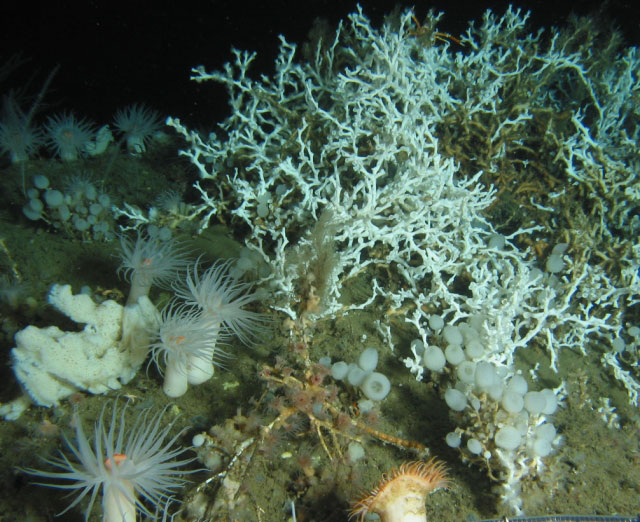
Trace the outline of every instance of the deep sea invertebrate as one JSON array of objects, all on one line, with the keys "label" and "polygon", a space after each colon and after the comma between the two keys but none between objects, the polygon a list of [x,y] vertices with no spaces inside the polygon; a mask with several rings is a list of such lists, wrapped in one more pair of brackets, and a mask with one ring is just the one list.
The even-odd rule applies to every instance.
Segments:
[{"label": "deep sea invertebrate", "polygon": [[224,327],[227,331],[236,335],[243,343],[249,345],[259,335],[264,331],[265,324],[268,320],[266,315],[243,309],[248,304],[257,300],[259,296],[255,293],[248,293],[251,288],[250,284],[240,282],[229,274],[231,265],[230,261],[219,261],[215,263],[202,274],[199,274],[198,263],[197,259],[192,268],[187,267],[187,276],[185,282],[174,287],[176,294],[184,299],[187,304],[201,309],[208,318],[213,322]]},{"label": "deep sea invertebrate", "polygon": [[425,462],[417,461],[404,463],[399,467],[384,475],[380,483],[367,495],[354,503],[350,513],[350,518],[357,517],[357,521],[363,521],[366,515],[370,513],[378,514],[382,522],[427,522],[425,503],[427,495],[436,489],[448,487],[449,483],[444,465],[434,459]]},{"label": "deep sea invertebrate", "polygon": [[12,162],[15,163],[28,160],[42,144],[44,139],[42,132],[32,125],[26,114],[24,114],[12,96],[11,95],[3,97],[3,110],[2,121],[0,121],[0,150],[9,154]]},{"label": "deep sea invertebrate", "polygon": [[15,278],[11,278],[5,274],[0,275],[0,303],[4,303],[14,308],[18,306],[25,301],[29,287],[27,283],[20,281]]},{"label": "deep sea invertebrate", "polygon": [[168,396],[175,397],[183,395],[187,390],[189,384],[200,384],[209,379],[214,373],[214,365],[221,365],[220,361],[227,355],[215,346],[220,334],[220,327],[202,317],[201,311],[191,310],[183,306],[175,306],[170,304],[163,310],[161,322],[154,341],[151,345],[153,360],[160,369],[160,358],[165,363],[163,389]]},{"label": "deep sea invertebrate", "polygon": [[70,161],[78,159],[79,155],[83,154],[90,143],[95,133],[94,125],[83,118],[79,119],[72,113],[63,113],[49,118],[45,127],[47,135],[47,144],[52,147],[60,158],[65,161]]},{"label": "deep sea invertebrate", "polygon": [[[111,416],[105,416],[106,404],[95,427],[92,447],[83,429],[82,423],[76,414],[75,427],[75,442],[64,436],[65,441],[74,457],[64,455],[44,460],[62,471],[48,471],[26,468],[21,470],[35,477],[67,481],[71,483],[41,482],[36,484],[79,492],[73,501],[61,514],[66,513],[90,493],[90,500],[84,515],[88,519],[99,490],[102,489],[103,520],[109,522],[136,522],[136,511],[153,518],[155,509],[169,500],[174,493],[186,483],[182,476],[195,471],[184,471],[177,469],[191,462],[195,459],[173,460],[185,451],[183,447],[173,447],[182,432],[165,442],[175,421],[165,422],[166,408],[150,417],[150,409],[138,415],[132,427],[128,430],[125,425],[126,406],[118,413],[117,400],[113,402]],[[152,506],[147,507],[143,498]]]},{"label": "deep sea invertebrate", "polygon": [[169,189],[161,193],[155,200],[155,205],[161,210],[170,214],[178,214],[180,211],[185,205],[182,200],[183,195],[181,192],[171,189]]},{"label": "deep sea invertebrate", "polygon": [[162,242],[159,238],[138,234],[135,243],[131,238],[124,235],[120,237],[122,261],[118,271],[123,270],[127,279],[130,280],[131,286],[128,298],[127,305],[136,303],[139,297],[143,295],[148,295],[150,288],[153,284],[166,284],[176,277],[177,272],[186,266],[188,254],[181,243],[173,239]]},{"label": "deep sea invertebrate", "polygon": [[117,111],[114,120],[114,125],[123,134],[126,141],[128,151],[132,154],[140,154],[146,150],[146,146],[153,135],[161,129],[162,123],[158,112],[141,104],[133,104]]},{"label": "deep sea invertebrate", "polygon": [[90,174],[84,173],[80,173],[76,174],[73,174],[67,177],[64,182],[64,193],[70,197],[70,203],[73,205],[81,204],[85,203],[85,199],[92,201],[96,199],[98,192],[94,182],[91,178]]}]

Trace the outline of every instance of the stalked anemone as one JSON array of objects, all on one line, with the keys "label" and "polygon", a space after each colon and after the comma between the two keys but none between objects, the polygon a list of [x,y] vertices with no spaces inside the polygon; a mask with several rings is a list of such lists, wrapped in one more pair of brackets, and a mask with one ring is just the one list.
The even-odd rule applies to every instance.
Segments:
[{"label": "stalked anemone", "polygon": [[76,160],[83,155],[94,136],[95,132],[94,125],[83,118],[77,118],[73,113],[62,113],[48,118],[48,120],[45,126],[49,146],[55,150],[57,155],[64,161],[71,161]]},{"label": "stalked anemone", "polygon": [[250,293],[251,285],[239,281],[230,275],[231,262],[221,261],[215,263],[202,273],[199,273],[198,259],[192,267],[187,267],[187,276],[185,281],[174,287],[176,294],[185,300],[186,304],[194,307],[202,311],[203,315],[226,331],[235,335],[245,344],[250,345],[264,330],[268,320],[265,315],[244,309],[247,305],[258,300],[257,293]]},{"label": "stalked anemone", "polygon": [[[162,311],[162,318],[157,332],[155,341],[151,344],[152,354],[152,359],[164,374],[164,383],[163,388],[166,394],[171,397],[177,397],[183,395],[187,390],[189,384],[201,384],[210,378],[214,372],[214,365],[220,365],[221,360],[228,356],[216,346],[220,333],[219,326],[206,319],[200,311],[190,309],[184,306],[169,305]],[[163,371],[161,361],[164,365]]]},{"label": "stalked anemone", "polygon": [[134,104],[118,111],[115,116],[114,123],[117,130],[122,133],[126,143],[128,151],[132,154],[139,154],[145,151],[148,143],[154,134],[161,130],[163,123],[157,111],[154,110],[141,104]]},{"label": "stalked anemone", "polygon": [[81,420],[75,415],[75,442],[64,437],[71,454],[44,460],[61,471],[48,471],[26,468],[21,470],[38,479],[50,479],[55,482],[37,482],[37,484],[77,492],[77,496],[60,515],[72,509],[88,496],[90,500],[83,516],[88,520],[98,493],[102,490],[103,521],[108,522],[136,522],[136,512],[155,519],[154,512],[169,500],[185,484],[184,475],[192,472],[178,469],[195,459],[173,460],[184,452],[184,448],[174,446],[181,433],[166,441],[174,423],[165,419],[166,408],[152,416],[149,409],[140,413],[130,428],[125,425],[126,406],[118,414],[117,401],[113,401],[111,415],[105,415],[106,405],[94,429],[93,445],[84,432]]},{"label": "stalked anemone", "polygon": [[155,284],[166,285],[176,277],[179,271],[187,265],[187,254],[182,244],[174,239],[163,241],[156,237],[151,237],[139,234],[134,242],[129,236],[120,236],[122,261],[119,270],[124,271],[131,284],[127,305],[135,304],[140,296],[149,294],[151,286]]},{"label": "stalked anemone", "polygon": [[364,521],[368,514],[375,513],[382,522],[427,522],[425,502],[428,494],[440,488],[447,488],[450,484],[444,465],[434,458],[426,462],[418,461],[404,463],[397,468],[392,469],[390,473],[383,476],[379,484],[371,491],[353,504],[349,518],[355,518],[360,522]]}]

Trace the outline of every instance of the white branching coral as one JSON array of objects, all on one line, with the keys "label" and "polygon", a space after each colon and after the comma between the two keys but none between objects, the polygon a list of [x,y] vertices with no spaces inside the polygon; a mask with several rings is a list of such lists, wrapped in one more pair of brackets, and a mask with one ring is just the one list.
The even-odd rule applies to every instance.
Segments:
[{"label": "white branching coral", "polygon": [[[194,185],[201,195],[202,230],[217,216],[247,232],[245,243],[271,267],[262,278],[276,294],[275,308],[295,320],[301,319],[300,292],[309,257],[300,252],[317,243],[313,236],[322,216],[328,216],[336,256],[327,277],[324,306],[313,309],[314,318],[333,317],[346,310],[377,305],[386,307],[377,329],[393,348],[389,318],[400,314],[426,345],[444,341],[427,325],[434,310],[451,326],[471,324],[482,346],[473,359],[496,366],[496,376],[513,375],[517,352],[536,345],[547,349],[551,368],[558,371],[560,349],[571,348],[586,353],[595,338],[607,345],[621,330],[626,311],[639,302],[638,259],[635,235],[620,240],[623,257],[616,272],[602,261],[602,240],[633,229],[638,172],[633,147],[639,136],[637,112],[629,102],[636,94],[638,62],[635,51],[625,53],[615,67],[596,57],[569,30],[546,38],[526,33],[527,15],[511,8],[500,18],[488,11],[481,25],[471,27],[460,41],[469,52],[456,53],[451,43],[437,44],[433,38],[440,17],[432,14],[417,32],[410,11],[375,30],[360,10],[339,27],[334,38],[321,42],[309,63],[296,63],[296,47],[283,39],[274,77],[253,80],[248,72],[255,55],[234,50],[234,61],[219,73],[193,68],[195,81],[218,81],[228,87],[233,113],[222,125],[223,132],[205,137],[184,127],[177,118],[167,120],[189,144],[183,152],[198,169],[200,178]],[[539,213],[515,222],[493,222],[487,217],[497,191],[481,182],[483,171],[496,175],[510,164],[514,173],[525,172],[538,146],[567,184],[539,201],[532,196],[527,203]],[[601,222],[586,240],[556,254],[559,268],[550,273],[518,245],[518,237],[541,232],[551,242],[559,237],[549,226],[564,212],[558,203],[573,184],[583,184],[594,199],[593,215]],[[603,357],[637,404],[639,385],[612,352]],[[503,481],[512,495],[504,500],[516,511],[520,509],[520,484],[531,471],[520,466]],[[349,303],[344,297],[344,282],[367,270],[368,293]],[[424,372],[421,354],[415,351],[404,363],[421,379]],[[457,146],[457,135],[470,135],[477,150]],[[565,238],[580,234],[569,218]],[[622,129],[612,125],[612,118],[625,122]],[[498,231],[503,233],[501,242],[492,242]],[[614,45],[605,53],[615,55]]]}]

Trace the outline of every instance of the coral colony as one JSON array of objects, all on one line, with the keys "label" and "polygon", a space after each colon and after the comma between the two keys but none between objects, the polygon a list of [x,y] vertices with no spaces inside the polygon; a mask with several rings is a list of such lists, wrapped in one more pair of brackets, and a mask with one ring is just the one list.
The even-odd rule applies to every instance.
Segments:
[{"label": "coral colony", "polygon": [[[429,13],[422,24],[411,11],[389,17],[379,30],[359,11],[316,43],[307,61],[282,37],[275,75],[254,80],[250,70],[255,54],[236,50],[223,71],[192,70],[195,82],[215,81],[226,85],[233,110],[218,134],[201,135],[171,116],[166,122],[187,142],[182,151],[199,172],[194,186],[202,201],[187,207],[176,193],[166,194],[147,210],[124,203],[109,219],[102,217],[109,206],[88,180],[63,191],[51,188],[47,179],[34,178],[24,214],[70,232],[86,226],[83,238],[107,239],[114,217],[139,235],[121,238],[122,267],[132,287],[125,307],[109,299],[99,304],[61,284],[52,288],[48,301],[85,328],[77,332],[30,326],[17,334],[13,357],[15,374],[34,403],[50,407],[77,391],[104,393],[130,381],[149,355],[163,373],[165,394],[177,398],[211,379],[233,338],[252,345],[270,330],[287,335],[273,364],[260,365],[262,390],[254,404],[192,438],[200,461],[210,470],[207,478],[184,495],[184,514],[197,520],[225,513],[255,518],[246,484],[252,459],[295,458],[299,465],[297,493],[329,482],[317,459],[348,465],[335,480],[350,482],[370,440],[383,441],[420,459],[397,467],[370,493],[353,502],[351,516],[362,521],[369,512],[385,520],[426,520],[425,495],[451,483],[440,460],[426,461],[427,447],[378,426],[380,406],[395,382],[378,358],[396,358],[416,380],[436,384],[451,424],[445,441],[468,464],[481,466],[494,483],[500,511],[520,514],[527,506],[528,485],[554,470],[565,440],[553,419],[568,393],[560,356],[567,351],[597,356],[636,406],[640,405],[638,302],[640,281],[638,142],[640,138],[638,91],[640,60],[636,49],[620,49],[616,36],[591,38],[592,22],[577,19],[569,29],[527,34],[527,15],[510,8],[501,17],[489,12],[459,38],[437,31],[440,15]],[[37,476],[75,480],[92,501],[102,483],[104,510],[151,515],[149,503],[162,504],[181,483],[170,459],[178,453],[162,443],[168,432],[158,416],[114,437],[115,405],[111,427],[99,421],[92,451],[79,423],[76,445],[69,444],[80,464],[65,459],[50,462],[65,472],[30,471]],[[197,222],[201,232],[218,220],[227,224],[246,245],[239,259],[201,267],[171,235],[172,223]],[[328,323],[362,310],[378,315],[360,342],[365,345],[357,361],[316,356],[313,347]],[[65,162],[85,153],[94,126],[68,112],[49,118],[46,141]],[[25,161],[44,139],[14,106],[0,127],[1,148],[16,162]],[[158,125],[156,112],[135,104],[116,115],[116,126],[131,153],[142,154]],[[539,382],[540,363],[528,366],[522,355],[542,348],[557,379]],[[174,298],[160,314],[148,297],[152,285],[170,288]],[[296,454],[285,455],[282,440],[310,440],[320,451],[312,457],[302,444]],[[507,207],[501,196],[509,192],[516,205]],[[3,409],[8,416],[19,414],[20,405]],[[606,398],[602,416],[614,414]]]}]

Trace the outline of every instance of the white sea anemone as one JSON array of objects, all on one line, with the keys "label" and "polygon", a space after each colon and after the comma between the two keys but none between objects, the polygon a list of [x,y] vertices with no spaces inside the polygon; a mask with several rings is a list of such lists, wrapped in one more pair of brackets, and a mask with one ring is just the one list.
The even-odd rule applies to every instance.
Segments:
[{"label": "white sea anemone", "polygon": [[127,144],[128,151],[132,154],[140,154],[146,150],[146,145],[153,135],[160,130],[162,123],[158,112],[150,108],[143,105],[134,104],[117,111],[114,120],[114,125],[123,134]]},{"label": "white sea anemone", "polygon": [[[172,447],[182,432],[165,442],[174,422],[167,423],[164,419],[166,408],[150,417],[150,409],[138,415],[132,429],[126,429],[125,422],[126,405],[118,416],[116,400],[112,406],[112,415],[105,420],[105,406],[95,427],[92,447],[84,432],[80,418],[75,414],[76,441],[70,441],[65,435],[65,442],[74,456],[70,457],[62,453],[59,457],[44,460],[61,471],[45,471],[28,468],[21,470],[38,478],[67,480],[72,483],[37,482],[38,485],[78,491],[77,497],[60,515],[70,510],[90,493],[89,504],[85,511],[85,521],[89,517],[100,488],[102,492],[103,520],[107,522],[136,522],[136,511],[152,518],[157,507],[168,501],[175,492],[185,484],[184,475],[195,471],[182,471],[177,468],[192,462],[194,458],[176,461],[172,459],[184,452],[184,448]],[[149,508],[143,501],[149,502]]]},{"label": "white sea anemone", "polygon": [[170,304],[163,310],[161,322],[156,335],[156,340],[151,345],[153,362],[161,369],[160,358],[165,364],[163,389],[168,396],[175,397],[183,395],[187,390],[189,384],[200,384],[211,378],[214,372],[214,365],[220,366],[221,359],[225,358],[226,354],[216,347],[220,332],[220,328],[211,322],[203,319],[202,312],[191,310],[184,306],[177,306]]},{"label": "white sea anemone", "polygon": [[185,281],[173,287],[177,296],[182,297],[187,305],[194,306],[201,310],[206,317],[215,324],[220,325],[227,331],[234,334],[244,343],[248,345],[263,332],[268,319],[265,315],[242,308],[258,299],[257,293],[250,293],[251,285],[239,281],[230,275],[229,271],[232,265],[231,261],[220,261],[215,263],[202,274],[199,274],[197,259],[192,268],[187,267],[187,276]]},{"label": "white sea anemone", "polygon": [[36,127],[32,126],[28,118],[21,109],[12,95],[3,97],[3,109],[2,120],[0,123],[0,149],[10,155],[12,163],[22,162],[28,160],[40,146],[44,141],[42,133]]},{"label": "white sea anemone", "polygon": [[73,113],[63,113],[49,118],[45,127],[48,138],[48,144],[53,147],[62,160],[67,161],[75,160],[84,152],[90,143],[95,133],[93,124],[84,119],[77,119]]},{"label": "white sea anemone", "polygon": [[64,182],[64,189],[65,197],[69,196],[70,200],[69,204],[74,206],[81,205],[88,205],[87,200],[92,201],[96,200],[98,193],[96,186],[90,175],[86,173],[77,173],[67,177]]},{"label": "white sea anemone", "polygon": [[13,308],[18,307],[21,303],[25,302],[26,297],[28,296],[29,284],[18,280],[14,277],[10,277],[6,274],[2,274],[0,277],[0,303],[4,303]]},{"label": "white sea anemone", "polygon": [[152,284],[167,284],[176,277],[178,271],[184,268],[187,264],[187,255],[182,244],[173,239],[163,241],[156,237],[151,237],[144,235],[138,234],[135,242],[128,236],[120,236],[122,262],[119,269],[124,271],[131,284],[127,305],[136,303],[139,297],[143,295],[148,296]]},{"label": "white sea anemone", "polygon": [[186,205],[183,201],[183,194],[180,192],[173,189],[169,189],[161,193],[155,200],[155,205],[162,211],[176,216]]}]

